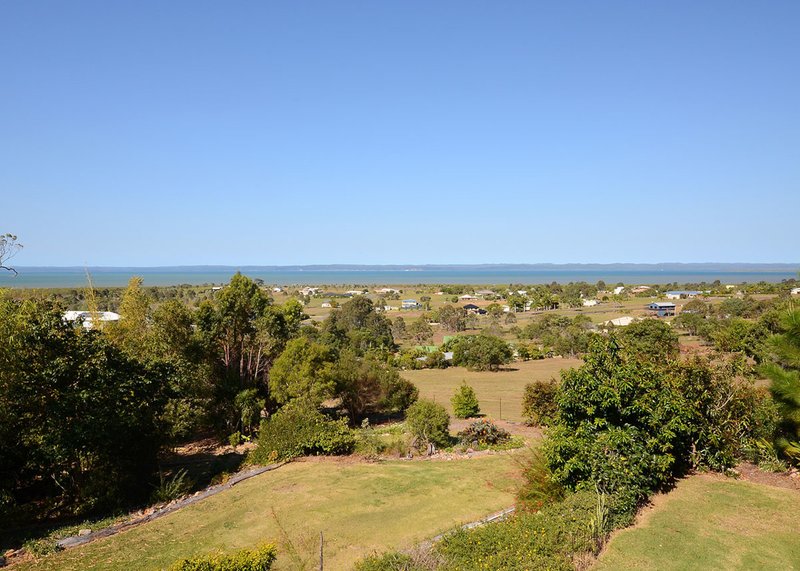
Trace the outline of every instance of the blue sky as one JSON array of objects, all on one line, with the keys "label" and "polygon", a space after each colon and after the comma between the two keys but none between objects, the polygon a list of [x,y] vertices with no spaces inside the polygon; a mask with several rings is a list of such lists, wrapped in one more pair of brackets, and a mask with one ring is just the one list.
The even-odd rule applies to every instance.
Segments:
[{"label": "blue sky", "polygon": [[14,261],[19,265],[108,265],[382,263],[800,261],[797,216],[800,211],[800,2],[377,2],[193,2],[3,2],[0,6],[0,231],[17,233],[26,248]]}]

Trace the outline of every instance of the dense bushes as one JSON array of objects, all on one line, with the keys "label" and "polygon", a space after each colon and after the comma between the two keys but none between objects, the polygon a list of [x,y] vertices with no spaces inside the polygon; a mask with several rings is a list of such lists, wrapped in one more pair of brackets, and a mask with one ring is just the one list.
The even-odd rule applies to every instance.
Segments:
[{"label": "dense bushes", "polygon": [[472,387],[463,382],[461,386],[457,390],[451,399],[451,403],[454,415],[457,418],[463,419],[477,416],[480,412],[480,408],[476,393]]},{"label": "dense bushes", "polygon": [[427,400],[419,400],[407,409],[406,420],[407,428],[421,446],[431,444],[444,447],[450,443],[449,428],[449,416],[445,408],[438,404]]},{"label": "dense bushes", "polygon": [[220,554],[205,555],[179,561],[170,567],[170,571],[270,571],[277,555],[276,547],[268,544],[253,550],[241,550],[232,555]]},{"label": "dense bushes", "polygon": [[499,427],[495,424],[487,420],[479,420],[473,422],[461,431],[457,435],[460,442],[465,445],[495,445],[507,442],[511,439],[511,434],[507,431]]},{"label": "dense bushes", "polygon": [[500,338],[484,334],[470,336],[458,336],[451,340],[445,345],[445,350],[453,350],[453,365],[463,366],[471,370],[484,371],[482,370],[498,371],[501,365],[509,363],[513,355],[511,347]]},{"label": "dense bushes", "polygon": [[78,332],[62,319],[61,308],[48,302],[38,301],[13,302],[0,297],[0,477],[0,513],[16,505],[33,504],[50,513],[84,513],[119,507],[145,498],[156,469],[157,453],[162,440],[159,416],[165,400],[166,368],[157,363],[143,363],[127,355],[112,345],[98,332]]},{"label": "dense bushes", "polygon": [[555,416],[557,409],[556,400],[556,396],[558,385],[554,379],[547,381],[539,381],[527,384],[524,389],[523,402],[523,416],[526,420],[527,424],[532,425],[547,426]]},{"label": "dense bushes", "polygon": [[640,361],[637,356],[623,353],[615,340],[598,338],[593,344],[584,367],[562,372],[562,383],[557,395],[558,411],[544,448],[556,482],[573,489],[599,488],[633,505],[690,468],[705,467],[720,470],[731,466],[743,443],[769,434],[771,427],[763,396],[751,386],[734,380],[724,366],[714,367],[707,361],[699,359],[662,367]]},{"label": "dense bushes", "polygon": [[352,452],[355,444],[355,436],[344,419],[332,420],[320,412],[311,404],[300,401],[293,401],[281,409],[269,419],[262,422],[258,439],[258,446],[251,457],[255,462],[266,463],[276,460],[284,460],[305,455],[329,455],[346,454]]}]

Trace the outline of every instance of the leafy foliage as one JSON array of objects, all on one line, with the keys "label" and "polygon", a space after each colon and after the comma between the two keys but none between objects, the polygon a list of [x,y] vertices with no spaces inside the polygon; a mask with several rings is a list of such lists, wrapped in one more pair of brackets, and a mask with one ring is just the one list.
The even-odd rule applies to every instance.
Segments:
[{"label": "leafy foliage", "polygon": [[463,366],[472,370],[483,371],[483,370],[498,371],[501,365],[509,363],[512,357],[512,351],[508,343],[497,337],[484,334],[470,336],[458,336],[448,342],[445,349],[453,351],[453,364]]},{"label": "leafy foliage", "polygon": [[471,423],[463,430],[459,432],[457,436],[460,442],[465,445],[477,444],[478,445],[494,445],[506,442],[511,439],[511,434],[490,421],[486,420],[478,420]]},{"label": "leafy foliage", "polygon": [[770,391],[779,408],[780,422],[776,443],[778,449],[786,456],[792,458],[795,463],[800,463],[800,310],[792,308],[783,315],[781,322],[782,333],[770,338],[771,361],[763,366],[763,371],[771,381]]},{"label": "leafy foliage", "polygon": [[558,386],[557,382],[553,379],[546,381],[542,381],[530,383],[525,386],[523,398],[523,415],[529,425],[534,425],[545,426],[550,424],[557,412],[556,397]]},{"label": "leafy foliage", "polygon": [[355,436],[345,420],[332,420],[317,410],[314,404],[297,399],[283,407],[269,419],[262,422],[258,439],[258,445],[252,457],[255,462],[268,463],[276,459],[285,460],[304,455],[336,455],[351,453],[355,444]]},{"label": "leafy foliage", "polygon": [[476,393],[472,387],[463,382],[451,399],[454,415],[457,418],[463,419],[477,416],[480,412],[480,408]]},{"label": "leafy foliage", "polygon": [[432,444],[444,447],[450,443],[449,428],[449,415],[443,406],[428,400],[419,400],[409,407],[406,414],[406,420],[407,428],[420,444]]},{"label": "leafy foliage", "polygon": [[277,558],[277,550],[272,544],[266,544],[252,550],[241,550],[232,555],[220,554],[205,555],[179,561],[170,567],[169,571],[269,571]]},{"label": "leafy foliage", "polygon": [[675,358],[679,352],[679,343],[677,334],[673,331],[671,326],[666,321],[655,319],[646,319],[632,323],[620,330],[619,337],[619,342],[626,347],[627,352],[641,361],[658,362]]},{"label": "leafy foliage", "polygon": [[160,412],[165,400],[163,388],[166,384],[167,369],[158,363],[138,361],[113,346],[98,331],[80,332],[62,320],[61,307],[45,301],[14,302],[0,297],[0,409],[0,496],[7,504],[43,500],[54,510],[81,513],[120,506],[145,496],[156,465],[156,457],[161,441]]}]

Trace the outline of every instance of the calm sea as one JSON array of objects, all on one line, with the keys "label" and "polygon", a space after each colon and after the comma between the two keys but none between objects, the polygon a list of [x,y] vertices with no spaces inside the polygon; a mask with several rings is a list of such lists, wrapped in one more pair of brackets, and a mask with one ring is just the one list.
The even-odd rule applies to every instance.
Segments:
[{"label": "calm sea", "polygon": [[[781,268],[728,270],[716,269],[681,269],[650,267],[646,269],[561,267],[557,268],[465,269],[459,268],[439,269],[283,269],[243,268],[242,273],[254,279],[262,279],[266,284],[281,285],[360,285],[471,284],[536,284],[556,282],[563,283],[582,281],[593,283],[602,280],[609,284],[620,282],[627,284],[711,283],[716,280],[728,284],[750,283],[762,281],[775,282],[797,277],[797,268],[787,265]],[[180,268],[89,268],[95,286],[106,287],[124,286],[132,276],[143,276],[145,285],[160,286],[184,284],[200,285],[227,283],[237,268],[186,269]],[[86,270],[75,268],[18,268],[19,274],[15,278],[5,272],[0,275],[0,287],[29,288],[77,288],[86,285]]]}]

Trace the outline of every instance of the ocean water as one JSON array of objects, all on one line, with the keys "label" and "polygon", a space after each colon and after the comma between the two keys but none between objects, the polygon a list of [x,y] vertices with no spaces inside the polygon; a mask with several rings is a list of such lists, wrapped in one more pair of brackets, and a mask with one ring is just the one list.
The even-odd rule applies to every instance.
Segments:
[{"label": "ocean water", "polygon": [[[476,284],[538,284],[555,282],[562,283],[582,281],[593,283],[603,279],[609,285],[619,282],[627,284],[699,283],[719,281],[726,284],[752,283],[761,281],[775,282],[798,277],[797,270],[794,266],[777,267],[773,266],[762,268],[729,269],[701,268],[677,269],[673,267],[649,266],[643,269],[610,266],[583,268],[578,266],[515,268],[474,268],[352,269],[242,268],[242,273],[254,279],[261,279],[268,284],[285,286],[292,285],[355,285]],[[93,282],[98,287],[124,287],[132,276],[141,276],[146,286],[222,284],[228,282],[238,268],[90,268]],[[4,272],[0,276],[0,287],[23,288],[79,288],[86,285],[86,271],[81,268],[19,268],[17,277]]]}]

